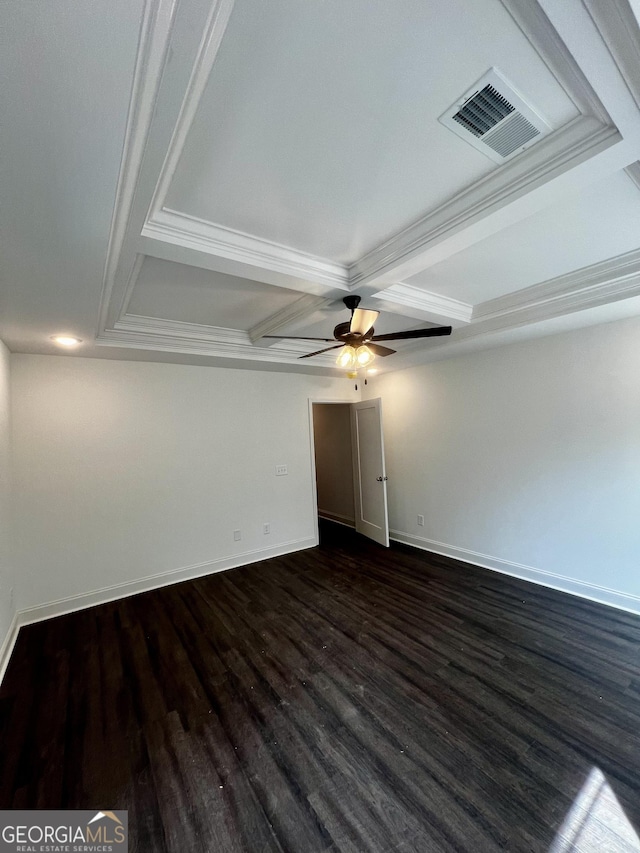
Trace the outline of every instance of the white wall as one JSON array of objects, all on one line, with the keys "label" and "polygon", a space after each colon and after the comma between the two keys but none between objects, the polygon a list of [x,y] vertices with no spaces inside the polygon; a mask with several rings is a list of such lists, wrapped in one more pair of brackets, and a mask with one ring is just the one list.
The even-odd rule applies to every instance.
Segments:
[{"label": "white wall", "polygon": [[352,445],[351,440],[351,410],[349,405],[316,403],[313,407],[318,512],[321,516],[349,524],[355,524]]},{"label": "white wall", "polygon": [[[314,536],[308,398],[356,400],[352,382],[342,379],[189,366],[29,355],[11,355],[14,496],[16,523],[17,607],[23,609],[79,596],[69,607],[91,602],[90,592],[118,586],[118,593],[146,586],[142,579],[185,568],[195,574],[311,543]],[[371,397],[382,395],[392,535],[414,544],[640,610],[640,319],[585,329],[376,377],[365,389]],[[7,352],[0,347],[0,535],[3,543],[0,586],[11,577],[6,547],[8,525]],[[11,613],[4,595],[0,597],[0,639]],[[288,464],[289,476],[275,478],[275,464]],[[242,529],[242,541],[233,542],[232,530]],[[425,514],[425,527],[417,527],[417,513]],[[271,524],[271,535],[261,533],[265,521]]]},{"label": "white wall", "polygon": [[[17,607],[24,609],[184,568],[195,574],[247,561],[261,554],[311,545],[314,533],[308,398],[354,399],[353,383],[344,379],[204,367],[15,354],[12,358],[13,425],[18,547],[22,579]],[[275,477],[275,465],[288,464],[289,476]],[[242,540],[235,543],[232,530],[241,529]],[[263,535],[264,522],[271,524],[271,534]]]},{"label": "white wall", "polygon": [[[378,376],[366,387],[369,396],[382,396],[387,460],[390,524],[396,538],[640,611],[640,587],[640,320],[634,318]],[[425,515],[425,527],[417,526],[417,514]]]},{"label": "white wall", "polygon": [[[14,586],[14,572],[11,545],[11,469],[10,446],[10,354],[4,343],[0,342],[0,651],[8,634],[14,613],[11,591]],[[2,664],[2,657],[0,653],[0,667]]]}]

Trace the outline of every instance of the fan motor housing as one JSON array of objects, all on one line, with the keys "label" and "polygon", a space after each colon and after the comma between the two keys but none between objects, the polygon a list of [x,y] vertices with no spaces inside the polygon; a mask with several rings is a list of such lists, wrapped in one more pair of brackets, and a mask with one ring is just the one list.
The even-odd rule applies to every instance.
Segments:
[{"label": "fan motor housing", "polygon": [[341,341],[347,345],[358,346],[371,340],[375,332],[373,327],[369,329],[365,335],[355,334],[350,333],[350,322],[345,322],[337,325],[334,329],[334,335],[335,339]]}]

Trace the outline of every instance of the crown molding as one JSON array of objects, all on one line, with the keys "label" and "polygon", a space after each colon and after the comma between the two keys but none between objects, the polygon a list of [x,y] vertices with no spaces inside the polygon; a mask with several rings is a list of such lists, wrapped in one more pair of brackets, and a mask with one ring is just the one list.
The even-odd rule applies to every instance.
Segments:
[{"label": "crown molding", "polygon": [[143,315],[128,314],[114,324],[114,330],[132,333],[169,335],[178,338],[184,338],[192,340],[213,341],[224,344],[248,346],[251,342],[246,331],[161,318],[151,317]]},{"label": "crown molding", "polygon": [[624,170],[628,177],[632,180],[636,187],[640,190],[640,161],[635,161],[635,162],[626,167]]},{"label": "crown molding", "polygon": [[623,138],[635,148],[640,138],[640,116],[638,112],[640,93],[640,85],[637,80],[638,44],[639,38],[637,22],[627,0],[536,0],[544,10],[552,25],[591,83],[611,118],[611,123],[617,127]]},{"label": "crown molding", "polygon": [[[528,310],[542,306],[564,305],[570,310],[577,310],[632,295],[640,288],[640,248],[606,260],[476,305],[473,312],[473,321],[509,316],[524,310]],[[558,316],[555,311],[547,316]]]},{"label": "crown molding", "polygon": [[589,13],[614,60],[637,107],[640,108],[640,82],[638,71],[640,64],[640,31],[636,17],[627,0],[608,0],[603,5],[602,0],[582,0]]},{"label": "crown molding", "polygon": [[[184,337],[151,333],[136,333],[112,330],[107,330],[97,335],[95,343],[100,346],[174,353],[260,362],[276,363],[294,365],[303,353],[299,352],[280,351],[273,348],[262,349],[241,344],[218,343],[197,338],[191,339]],[[314,367],[335,368],[334,360],[320,355],[314,359]]]},{"label": "crown molding", "polygon": [[127,313],[134,289],[140,274],[145,260],[147,256],[141,253],[137,253],[127,281],[125,289],[121,299],[120,305],[117,315],[118,321]]},{"label": "crown molding", "polygon": [[460,331],[459,338],[465,338],[538,322],[640,295],[640,249],[603,261],[507,295],[478,304],[474,309],[472,325]]},{"label": "crown molding", "polygon": [[[452,338],[434,342],[430,349],[442,349],[466,340],[544,321],[640,295],[640,249],[638,249],[479,304],[473,308],[471,323],[456,329]],[[291,364],[309,351],[309,344],[301,341],[289,341],[270,347],[253,346],[249,332],[137,315],[127,315],[115,324],[115,328],[101,333],[96,340],[97,345],[141,349]],[[315,361],[317,367],[334,367],[333,357],[320,355]],[[416,344],[403,348],[402,355],[409,356],[421,348]],[[397,285],[400,289],[417,290],[407,285]]]},{"label": "crown molding", "polygon": [[[233,0],[220,0],[210,16],[149,209],[141,236],[283,274],[296,276],[323,285],[346,290],[364,287],[382,277],[384,285],[395,284],[398,275],[407,276],[410,271],[396,269],[549,181],[620,140],[605,109],[579,67],[567,49],[539,3],[528,0],[501,0],[504,6],[581,113],[579,117],[528,150],[374,249],[350,267],[189,215],[167,207],[165,201],[201,97],[212,69],[229,16]],[[377,288],[371,287],[368,295],[375,295]]]},{"label": "crown molding", "polygon": [[[471,323],[455,329],[451,337],[434,340],[430,346],[428,352],[442,352],[464,342],[501,332],[505,332],[640,295],[640,253],[639,249],[546,281],[507,295],[475,305]],[[398,365],[399,370],[408,365],[406,361],[420,354],[421,348],[415,344],[403,348],[404,362]]]},{"label": "crown molding", "polygon": [[169,43],[174,23],[177,0],[146,0],[143,10],[122,154],[103,276],[98,325],[101,330],[105,327],[112,293],[145,151],[146,143],[167,58]]},{"label": "crown molding", "polygon": [[502,4],[526,37],[567,95],[583,115],[592,115],[604,125],[613,124],[608,113],[579,66],[567,48],[542,7],[539,3],[528,0],[501,0]]},{"label": "crown molding", "polygon": [[414,286],[404,283],[400,283],[391,286],[376,294],[375,298],[385,300],[423,312],[434,314],[447,319],[454,320],[464,323],[468,323],[472,320],[473,305],[434,293],[425,291]]},{"label": "crown molding", "polygon": [[[182,26],[175,23],[178,0],[145,0],[122,158],[103,279],[97,344],[103,345],[289,363],[309,349],[299,342],[276,343],[266,348],[256,345],[264,334],[272,334],[350,289],[404,308],[466,324],[453,335],[456,340],[538,321],[637,295],[639,272],[631,253],[475,306],[427,292],[397,280],[423,269],[502,227],[508,218],[521,218],[544,206],[577,178],[563,175],[622,141],[621,135],[563,41],[565,20],[555,30],[556,0],[500,0],[582,114],[368,253],[350,267],[164,207],[165,201],[200,100],[208,80],[233,7],[233,0],[218,0],[201,8],[207,18],[204,32],[191,26],[189,65],[185,65],[181,86],[172,90],[172,106],[162,135],[150,130],[158,99],[173,32]],[[144,260],[144,238],[156,242],[157,251],[174,252],[193,263],[221,262],[257,270],[256,279],[276,278],[279,284],[308,294],[246,332],[131,315],[126,312]],[[640,60],[639,26],[626,0],[611,0],[612,16],[594,0],[574,0],[581,7],[580,25],[589,24],[597,50],[608,49],[619,71],[614,97],[601,95],[613,114],[616,100],[633,103],[621,80],[640,104],[640,79],[634,74]],[[629,145],[617,147],[594,165],[599,174],[623,157]],[[627,174],[640,190],[640,161],[626,167]],[[318,366],[333,364],[332,356],[320,356]],[[140,221],[148,211],[140,234],[131,221]],[[107,317],[112,323],[116,307],[118,320],[107,330]],[[628,121],[632,133],[635,114]],[[575,172],[579,181],[584,169]]]},{"label": "crown molding", "polygon": [[212,6],[203,33],[180,110],[160,173],[150,202],[147,220],[155,220],[159,212],[163,209],[168,191],[180,158],[201,98],[206,86],[212,69],[234,5],[234,0],[216,0]]},{"label": "crown molding", "polygon": [[347,270],[343,265],[261,238],[215,224],[194,216],[164,208],[156,214],[154,219],[145,223],[142,232],[142,237],[168,242],[178,246],[219,256],[255,267],[265,267],[279,273],[312,281],[336,289],[349,290]]},{"label": "crown molding", "polygon": [[[431,249],[492,214],[500,211],[532,191],[620,141],[621,137],[615,127],[603,127],[596,119],[582,116],[574,120],[563,128],[553,133],[515,159],[483,178],[363,257],[350,267],[350,285],[355,288],[397,273],[399,266],[413,261]],[[411,274],[428,266],[422,260],[402,274]],[[443,259],[444,255],[433,258],[433,263]]]},{"label": "crown molding", "polygon": [[[300,341],[291,341],[271,347],[259,347],[252,345],[248,332],[244,331],[138,315],[126,315],[115,324],[113,328],[100,333],[96,339],[96,345],[161,351],[218,357],[291,364],[311,350],[311,344]],[[335,367],[332,357],[320,356],[315,361],[316,367]]]},{"label": "crown molding", "polygon": [[333,301],[329,298],[307,294],[302,296],[290,305],[268,317],[264,320],[254,325],[248,332],[251,342],[255,345],[263,336],[276,334],[279,330],[296,321],[307,317],[314,311],[327,305]]},{"label": "crown molding", "polygon": [[[417,270],[411,269],[410,262],[474,224],[516,201],[538,187],[600,153],[622,139],[604,106],[539,2],[528,0],[501,0],[502,4],[525,35],[581,114],[566,126],[554,132],[517,158],[460,193],[363,257],[349,268],[351,287],[362,286],[381,278],[387,278],[403,264],[410,265],[399,273],[404,277]],[[430,263],[444,259],[435,254]],[[614,0],[615,4],[622,5],[627,0]]]},{"label": "crown molding", "polygon": [[[380,246],[348,268],[341,264],[167,208],[157,211],[142,229],[142,237],[209,254],[342,290],[356,289],[388,274],[385,285],[395,285],[394,272],[397,267],[525,195],[534,189],[620,140],[617,130],[612,127],[604,127],[593,118],[581,117],[548,137],[513,161],[482,179]],[[372,288],[371,296],[380,293],[380,289]]]}]

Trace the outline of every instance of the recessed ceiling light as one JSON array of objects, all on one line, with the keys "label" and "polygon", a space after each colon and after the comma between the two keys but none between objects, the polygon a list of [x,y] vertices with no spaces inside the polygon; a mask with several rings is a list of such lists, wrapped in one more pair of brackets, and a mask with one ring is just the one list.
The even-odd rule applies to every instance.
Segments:
[{"label": "recessed ceiling light", "polygon": [[65,347],[72,347],[76,346],[82,342],[82,339],[73,336],[65,335],[56,335],[51,338],[56,344]]}]

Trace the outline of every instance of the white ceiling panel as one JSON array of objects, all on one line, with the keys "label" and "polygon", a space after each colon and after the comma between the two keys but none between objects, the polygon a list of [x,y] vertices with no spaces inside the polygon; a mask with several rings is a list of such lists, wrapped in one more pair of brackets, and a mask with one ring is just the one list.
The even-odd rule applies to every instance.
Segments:
[{"label": "white ceiling panel", "polygon": [[185,265],[148,257],[144,261],[128,306],[127,313],[131,314],[247,331],[255,324],[299,299],[300,293],[282,288],[272,287],[253,281]]},{"label": "white ceiling panel", "polygon": [[640,189],[624,172],[619,172],[576,196],[513,225],[409,279],[407,283],[422,289],[472,304],[476,304],[637,249],[640,242]]},{"label": "white ceiling panel", "polygon": [[410,0],[395,3],[379,0],[291,0],[236,0],[234,10],[168,195],[167,206],[175,210],[346,264],[495,168],[495,164],[440,124],[437,117],[494,65],[498,68],[556,129],[577,115],[577,110],[499,0],[453,0],[447,4]]}]

